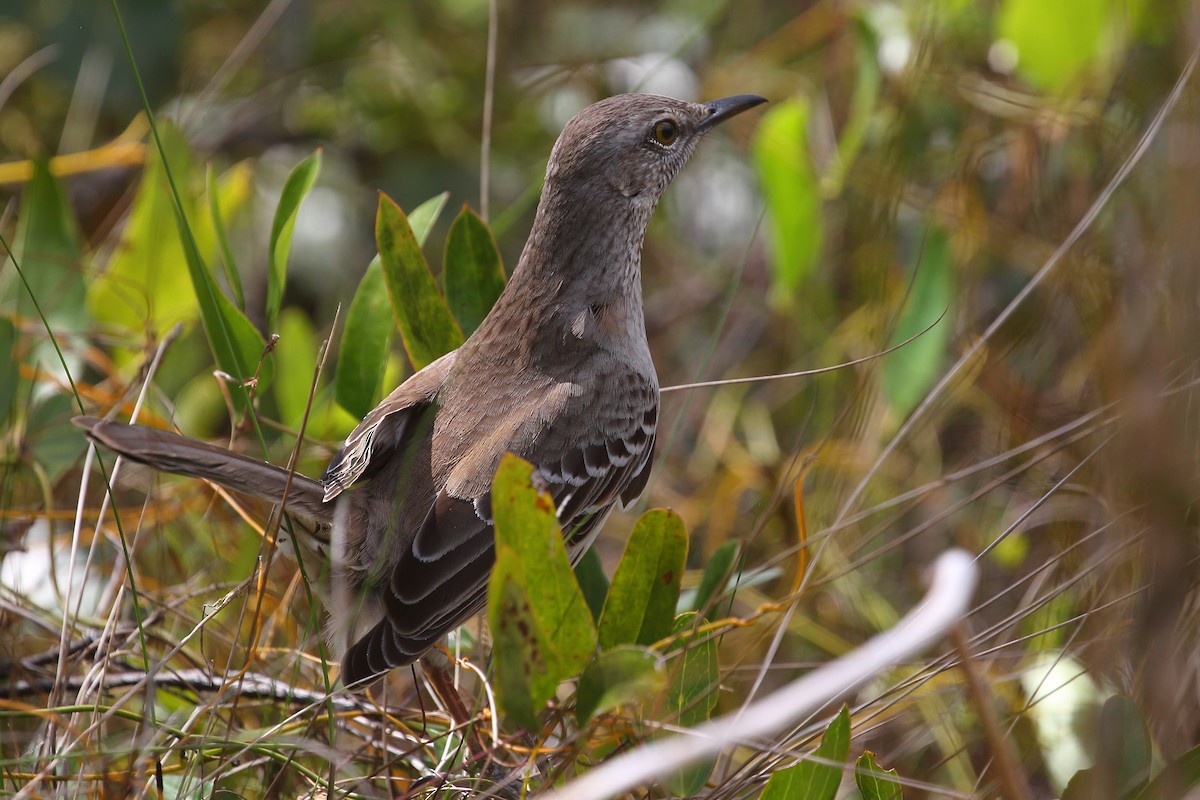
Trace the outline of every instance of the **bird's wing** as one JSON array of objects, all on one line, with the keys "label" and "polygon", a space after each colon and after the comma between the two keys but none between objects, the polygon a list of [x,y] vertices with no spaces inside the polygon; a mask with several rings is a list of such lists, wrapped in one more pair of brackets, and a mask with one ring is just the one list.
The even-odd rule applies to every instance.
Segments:
[{"label": "bird's wing", "polygon": [[[343,680],[347,686],[416,659],[448,631],[483,609],[486,602],[487,580],[495,559],[490,484],[466,497],[455,496],[453,481],[439,492],[422,525],[392,572],[389,590],[384,592],[385,619],[349,650],[343,662]],[[549,420],[544,413],[528,425],[513,425],[516,435],[505,448],[531,461],[547,484],[565,534],[572,561],[581,556],[613,504],[623,496],[631,502],[644,487],[654,446],[658,393],[657,386],[648,380],[617,393],[603,392],[567,393],[568,399]],[[492,474],[504,449],[485,460]],[[547,408],[545,403],[527,403],[525,407]]]},{"label": "bird's wing", "polygon": [[432,402],[443,385],[455,362],[457,351],[451,351],[428,365],[405,381],[366,416],[348,437],[340,450],[330,461],[321,479],[324,489],[324,500],[328,502],[356,483],[369,477],[400,450],[411,434],[414,421]]}]

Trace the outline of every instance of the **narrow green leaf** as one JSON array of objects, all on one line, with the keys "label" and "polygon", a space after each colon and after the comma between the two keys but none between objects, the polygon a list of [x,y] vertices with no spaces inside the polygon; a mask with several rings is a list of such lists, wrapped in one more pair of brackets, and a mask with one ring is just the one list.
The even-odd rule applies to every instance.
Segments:
[{"label": "narrow green leaf", "polygon": [[281,419],[284,424],[293,429],[298,429],[303,419],[312,387],[320,342],[308,316],[297,308],[288,307],[280,313],[278,321],[278,331],[280,338],[272,354],[276,365],[273,388]]},{"label": "narrow green leaf", "polygon": [[1137,796],[1137,800],[1181,800],[1185,797],[1194,798],[1194,790],[1200,786],[1200,745],[1189,750],[1166,766]]},{"label": "narrow green leaf", "polygon": [[620,644],[652,644],[668,636],[672,630],[682,574],[685,568],[688,542],[686,530],[680,517],[671,511],[656,508],[643,514],[635,526],[613,578],[600,619],[599,640],[601,648],[605,650]]},{"label": "narrow green leaf", "polygon": [[[265,390],[270,384],[271,362],[266,360],[259,369],[265,344],[258,330],[219,288],[193,247],[183,246],[184,260],[200,310],[202,324],[218,367],[241,383],[230,387],[235,406],[240,411],[246,408],[249,401],[244,382],[257,376],[259,391]],[[176,220],[180,237],[187,238],[184,229],[188,221],[178,216]]]},{"label": "narrow green leaf", "polygon": [[497,559],[489,595],[489,621],[496,639],[496,672],[501,705],[527,727],[532,727],[523,710],[527,704],[535,713],[549,700],[560,681],[580,673],[595,650],[596,632],[589,609],[571,568],[550,496],[532,487],[533,466],[511,454],[503,458],[493,483],[492,495]]},{"label": "narrow green leaf", "polygon": [[385,280],[393,309],[406,351],[415,369],[420,369],[442,355],[460,346],[463,340],[462,334],[439,291],[411,228],[404,214],[392,200],[381,193],[376,228],[376,236]]},{"label": "narrow green leaf", "polygon": [[447,237],[443,266],[447,301],[452,312],[465,334],[469,335],[478,327],[504,289],[506,278],[496,243],[485,222],[465,205],[453,223]]},{"label": "narrow green leaf", "polygon": [[[953,268],[949,238],[945,231],[937,229],[930,231],[918,256],[919,261],[914,268],[916,272],[893,336],[892,345],[910,338],[928,327],[946,312],[953,299]],[[933,328],[904,347],[886,357],[883,366],[883,391],[898,419],[904,419],[926,394],[940,374],[952,331],[952,323],[948,314]]]},{"label": "narrow green leaf", "polygon": [[335,381],[336,400],[352,415],[362,418],[378,404],[382,394],[382,385],[395,329],[395,325],[380,258],[376,255],[366,270],[347,312],[340,344]]},{"label": "narrow green leaf", "polygon": [[[693,638],[688,635],[696,626],[699,617],[693,612],[687,612],[675,618],[674,633],[681,637],[672,647],[671,651],[683,650],[681,655],[667,665],[670,678],[666,694],[666,709],[669,718],[684,727],[693,727],[709,720],[717,701],[718,662],[716,642],[708,637]],[[699,792],[705,785],[715,763],[714,759],[703,759],[667,779],[664,784],[675,796],[688,797]]]},{"label": "narrow green leaf", "polygon": [[728,540],[715,550],[705,566],[701,581],[690,608],[680,610],[691,610],[707,614],[710,606],[717,595],[726,585],[741,546],[737,540]]},{"label": "narrow green leaf", "polygon": [[[0,317],[0,426],[4,423],[12,407],[19,380],[19,365],[16,336],[16,328],[12,320],[6,317]],[[0,492],[5,487],[0,484]]]},{"label": "narrow green leaf", "polygon": [[630,645],[622,645],[598,654],[588,665],[580,676],[576,697],[576,717],[578,724],[584,725],[596,715],[655,694],[665,688],[666,678],[662,656],[646,648]]},{"label": "narrow green leaf", "polygon": [[870,751],[865,751],[856,762],[855,778],[857,787],[865,800],[903,800],[902,788],[895,769],[883,770],[876,763],[874,754]]},{"label": "narrow green leaf", "polygon": [[[106,269],[88,287],[88,304],[94,319],[140,333],[148,327],[158,336],[163,336],[177,323],[195,321],[199,309],[188,271],[180,268],[186,259],[176,218],[175,205],[158,150],[151,146],[146,166],[119,243]],[[182,178],[190,174],[190,153],[184,138],[174,126],[164,123],[158,127],[164,150],[173,174]],[[186,214],[189,210],[187,197],[182,197]]]},{"label": "narrow green leaf", "polygon": [[809,798],[813,800],[834,800],[842,778],[842,768],[834,765],[844,762],[848,756],[850,740],[850,722],[848,708],[844,706],[826,730],[819,745],[813,754],[814,757],[772,774],[759,800],[790,800],[794,798]]},{"label": "narrow green leaf", "polygon": [[575,575],[580,585],[594,620],[598,623],[609,588],[609,582],[605,574],[598,555],[594,548],[589,548],[580,559],[574,568]]},{"label": "narrow green leaf", "polygon": [[269,261],[266,310],[268,323],[273,329],[281,306],[286,280],[287,262],[290,251],[291,240],[298,212],[301,204],[314,185],[320,169],[322,152],[319,147],[313,154],[298,164],[289,175],[285,182],[272,224],[269,248]]},{"label": "narrow green leaf", "polygon": [[236,304],[243,312],[245,307],[244,294],[239,272],[228,239],[224,219],[228,212],[243,205],[249,193],[250,169],[243,164],[237,164],[219,183],[210,163],[206,171],[206,185],[210,217],[219,257]]},{"label": "narrow green leaf", "polygon": [[448,200],[450,192],[444,192],[425,201],[415,208],[408,216],[408,221],[418,245],[423,248],[429,235],[436,223]]},{"label": "narrow green leaf", "polygon": [[770,214],[769,228],[770,262],[773,273],[772,297],[778,301],[787,299],[809,278],[820,257],[823,235],[819,183],[808,157],[807,136],[809,105],[806,99],[797,97],[776,105],[764,115],[753,141],[753,155]]}]

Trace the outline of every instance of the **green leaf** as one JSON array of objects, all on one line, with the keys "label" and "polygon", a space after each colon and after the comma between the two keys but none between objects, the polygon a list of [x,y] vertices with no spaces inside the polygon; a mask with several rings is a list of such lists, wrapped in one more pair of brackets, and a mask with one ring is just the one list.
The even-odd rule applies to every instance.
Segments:
[{"label": "green leaf", "polygon": [[1098,770],[1094,768],[1078,770],[1071,778],[1062,793],[1061,800],[1112,800],[1116,797],[1108,792],[1102,776]]},{"label": "green leaf", "polygon": [[666,678],[662,656],[646,648],[630,645],[622,645],[598,654],[585,669],[580,677],[576,697],[576,717],[578,724],[584,725],[596,715],[655,694],[665,688]]},{"label": "green leaf", "polygon": [[605,574],[598,555],[594,548],[589,548],[583,555],[574,567],[574,573],[580,585],[594,620],[599,621],[603,607],[609,588],[609,582]]},{"label": "green leaf", "polygon": [[307,407],[315,372],[320,341],[307,315],[296,308],[290,307],[283,310],[278,319],[278,331],[280,338],[272,354],[276,365],[273,387],[282,423],[293,429],[298,429]]},{"label": "green leaf", "polygon": [[636,524],[614,575],[611,588],[607,595],[599,625],[599,644],[603,650],[622,644],[637,644],[650,645],[668,636],[672,630],[682,574],[685,568],[688,542],[683,522],[676,513],[656,508],[643,514]]},{"label": "green leaf", "polygon": [[897,351],[885,357],[883,367],[883,385],[884,393],[898,419],[904,419],[926,394],[941,373],[953,326],[950,313],[943,317],[953,299],[953,270],[949,236],[939,228],[930,231],[919,254],[911,287],[892,338],[892,346],[917,334],[942,317],[941,321],[929,331]]},{"label": "green leaf", "polygon": [[705,566],[701,581],[689,608],[680,610],[689,610],[706,613],[721,590],[725,587],[740,549],[740,543],[736,540],[730,540],[725,542],[715,550]]},{"label": "green leaf", "polygon": [[320,170],[322,150],[318,148],[313,154],[298,164],[289,175],[285,182],[272,224],[269,248],[269,262],[266,307],[266,314],[269,326],[274,329],[281,304],[286,282],[287,262],[296,219],[301,204],[314,185]]},{"label": "green leaf", "polygon": [[[0,317],[0,426],[4,423],[12,407],[19,380],[19,364],[17,348],[16,328],[12,320],[6,317]],[[4,486],[0,485],[1,492]]]},{"label": "green leaf", "polygon": [[[700,619],[694,612],[687,612],[675,618],[674,633],[681,638],[671,646],[669,652],[682,651],[682,655],[669,664],[670,679],[666,694],[666,711],[680,726],[693,727],[706,721],[710,718],[717,701],[716,685],[719,677],[716,642],[709,636],[694,638],[689,636]],[[676,796],[686,797],[696,794],[704,787],[715,761],[709,758],[697,762],[668,778],[664,784]]]},{"label": "green leaf", "polygon": [[436,284],[405,215],[391,199],[381,193],[376,228],[376,235],[386,286],[406,351],[414,368],[419,370],[437,358],[461,345],[463,337]]},{"label": "green leaf", "polygon": [[1149,778],[1153,753],[1149,733],[1140,711],[1134,701],[1127,697],[1116,695],[1108,699],[1101,710],[1098,743],[1099,757],[1102,769],[1118,797],[1133,797],[1145,786]]},{"label": "green leaf", "polygon": [[[376,255],[366,270],[348,310],[340,344],[335,383],[335,395],[338,403],[353,415],[362,418],[377,405],[382,396],[382,385],[392,345],[395,325],[380,258]],[[407,217],[418,246],[422,246],[445,205],[449,192],[437,195],[421,204]]]},{"label": "green leaf", "polygon": [[579,674],[595,651],[596,633],[590,611],[572,571],[550,496],[532,486],[533,466],[509,453],[503,458],[493,483],[492,505],[495,522],[496,561],[489,589],[488,619],[493,632],[497,687],[501,706],[525,727],[535,728],[536,716],[562,680]]},{"label": "green leaf", "polygon": [[[266,345],[257,329],[220,289],[192,246],[184,246],[184,258],[199,307],[202,324],[218,367],[240,383],[229,386],[235,407],[240,411],[246,409],[249,399],[244,382],[257,376],[259,390],[265,390],[270,382],[271,370],[269,361],[263,362],[260,371],[259,366]],[[176,217],[180,238],[188,238],[185,229],[187,221],[181,217]]]},{"label": "green leaf", "polygon": [[1137,796],[1137,800],[1182,800],[1185,796],[1194,798],[1193,790],[1200,785],[1200,745],[1188,751],[1167,765]]},{"label": "green leaf", "polygon": [[449,192],[444,192],[423,202],[408,215],[408,221],[415,238],[419,246],[423,247],[433,227],[436,223],[449,198]]},{"label": "green leaf", "polygon": [[493,657],[495,664],[494,684],[500,706],[522,727],[532,730],[537,729],[537,714],[559,684],[553,674],[557,672],[552,649],[539,627],[530,601],[521,558],[512,547],[497,542],[495,564],[489,581],[488,612],[493,639]]},{"label": "green leaf", "polygon": [[841,782],[843,768],[833,765],[844,763],[849,753],[850,735],[850,721],[848,708],[844,706],[826,730],[819,745],[813,754],[814,758],[808,758],[795,765],[772,774],[759,800],[790,800],[794,798],[809,798],[813,800],[833,800]]},{"label": "green leaf", "polygon": [[876,764],[874,754],[870,751],[865,751],[856,762],[855,778],[857,787],[865,800],[903,800],[902,788],[895,769],[883,770]]},{"label": "green leaf", "polygon": [[[878,57],[879,39],[860,27],[859,46],[855,48],[857,67],[856,81],[849,105],[849,114],[841,129],[837,144],[837,158],[831,163],[822,179],[822,192],[827,197],[840,193],[844,185],[846,175],[853,166],[877,116],[878,99],[882,82],[882,77]],[[864,16],[869,20],[873,15],[868,11]]]},{"label": "green leaf", "polygon": [[1097,750],[1093,768],[1079,771],[1072,777],[1063,793],[1063,800],[1080,800],[1087,798],[1122,800],[1135,797],[1148,783],[1152,758],[1152,745],[1147,728],[1137,707],[1129,698],[1117,695],[1109,698],[1101,710],[1097,734]]},{"label": "green leaf", "polygon": [[[81,364],[85,333],[93,327],[86,307],[84,278],[81,270],[82,238],[61,185],[51,173],[45,159],[34,162],[34,172],[24,191],[14,240],[15,258],[28,285],[28,291],[13,269],[0,269],[0,277],[12,276],[0,298],[0,304],[40,326],[38,306],[58,340],[69,369],[73,372]],[[53,342],[41,335],[32,338],[23,356],[26,363],[35,365],[62,380],[67,378]],[[16,362],[9,358],[0,373],[9,374],[0,393],[0,417],[8,409],[19,382],[19,372]],[[15,330],[9,350],[15,348]]]},{"label": "green leaf", "polygon": [[381,398],[383,380],[392,343],[395,325],[380,258],[376,255],[365,272],[348,310],[340,344],[335,383],[336,398],[339,404],[354,416],[365,417],[378,403]]},{"label": "green leaf", "polygon": [[18,313],[30,319],[38,318],[29,292],[33,293],[49,320],[69,323],[71,327],[85,328],[88,316],[84,307],[84,283],[80,267],[82,238],[60,183],[51,173],[44,158],[34,161],[34,173],[24,191],[14,244],[17,258],[29,287],[28,292],[19,280],[14,282],[7,294],[16,296]]},{"label": "green leaf", "polygon": [[[79,458],[86,445],[86,439],[79,436],[82,432],[68,421],[79,412],[74,397],[69,394],[54,394],[33,405],[25,415],[26,438],[22,442],[22,459],[36,463],[53,481],[57,481],[68,469],[78,469]],[[4,483],[0,481],[0,489]]]},{"label": "green leaf", "polygon": [[451,227],[447,238],[443,266],[447,301],[452,312],[465,334],[469,335],[478,327],[504,289],[506,278],[496,243],[485,222],[465,205]]},{"label": "green leaf", "polygon": [[[147,165],[133,202],[128,222],[107,268],[88,286],[88,306],[96,320],[140,333],[148,328],[160,338],[176,324],[195,320],[198,312],[197,298],[187,270],[179,268],[186,259],[176,218],[175,205],[158,149],[150,146]],[[173,174],[182,180],[190,171],[190,154],[184,137],[170,124],[159,124],[159,131],[165,153]],[[185,212],[189,209],[184,196]]]},{"label": "green leaf", "polygon": [[1107,77],[1120,58],[1124,45],[1124,33],[1137,28],[1147,6],[1145,0],[1059,0],[1053,3],[1044,3],[1037,0],[1004,0],[997,15],[999,39],[1013,49],[1018,73],[1041,91],[1058,94],[1081,88],[1086,78]]},{"label": "green leaf", "polygon": [[797,97],[779,104],[765,114],[757,130],[752,146],[755,163],[770,215],[769,228],[770,262],[773,272],[772,296],[777,302],[790,297],[811,275],[820,257],[823,235],[819,183],[808,157],[807,132],[809,105],[806,99]]},{"label": "green leaf", "polygon": [[240,162],[218,180],[210,164],[206,172],[206,184],[209,218],[217,249],[216,257],[222,263],[225,275],[238,308],[244,310],[245,305],[244,294],[239,272],[229,243],[224,220],[233,217],[241,211],[250,195],[251,187],[251,170],[247,162]]}]

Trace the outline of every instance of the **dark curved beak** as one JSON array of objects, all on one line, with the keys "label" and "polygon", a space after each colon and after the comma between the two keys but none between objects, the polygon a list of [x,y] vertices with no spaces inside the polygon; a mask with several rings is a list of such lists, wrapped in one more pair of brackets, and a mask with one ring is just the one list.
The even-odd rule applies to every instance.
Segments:
[{"label": "dark curved beak", "polygon": [[749,109],[768,101],[761,96],[745,94],[728,97],[701,104],[709,111],[709,115],[698,124],[698,131],[705,131]]}]

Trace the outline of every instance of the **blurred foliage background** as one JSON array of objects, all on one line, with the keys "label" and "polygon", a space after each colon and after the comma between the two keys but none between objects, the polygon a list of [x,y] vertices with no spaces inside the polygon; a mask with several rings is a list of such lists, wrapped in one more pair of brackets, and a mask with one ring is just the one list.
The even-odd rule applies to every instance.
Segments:
[{"label": "blurred foliage background", "polygon": [[[1200,8],[1185,0],[702,2],[499,2],[493,90],[488,91],[488,2],[119,1],[151,109],[172,128],[178,180],[209,270],[229,293],[235,265],[247,315],[263,335],[281,334],[256,393],[273,460],[287,461],[320,349],[375,253],[374,216],[379,191],[408,211],[443,191],[451,198],[424,248],[436,274],[448,226],[464,202],[487,218],[510,271],[530,226],[547,154],[563,122],[590,101],[633,89],[699,100],[751,92],[773,101],[714,134],[668,193],[652,224],[643,261],[648,330],[662,385],[775,374],[774,380],[668,392],[648,505],[678,511],[691,535],[689,586],[723,542],[741,542],[737,592],[726,597],[728,615],[751,623],[722,636],[720,711],[730,711],[891,625],[921,595],[924,567],[952,544],[980,554],[985,576],[966,636],[1032,797],[1060,796],[1071,776],[1102,754],[1096,713],[1111,694],[1133,698],[1131,737],[1145,724],[1157,770],[1200,742],[1200,636],[1198,631],[1196,346],[1200,339],[1200,90],[1191,72]],[[170,342],[156,369],[143,417],[203,438],[246,441],[216,380],[170,207],[140,188],[157,161],[112,6],[98,2],[19,1],[0,10],[0,230],[20,259],[91,414],[130,406],[159,344]],[[43,326],[8,260],[0,273],[0,611],[0,671],[16,680],[57,666],[29,660],[56,644],[85,440],[67,421],[79,412]],[[954,660],[933,654],[851,697],[855,751],[870,748],[907,783],[905,797],[998,795],[994,750]],[[212,602],[253,573],[260,540],[210,488],[130,471],[129,487],[161,486],[146,507],[125,488],[126,534],[139,523],[133,566],[163,641],[179,641]],[[296,220],[282,311],[272,324],[266,311],[271,222],[289,170],[320,147],[321,171]],[[707,789],[711,796],[756,796],[766,775],[810,749],[822,715],[773,748],[721,761]],[[118,539],[105,528],[92,563],[75,562],[74,578],[90,575],[79,617],[98,627],[126,577]],[[315,648],[289,565],[271,570],[266,639],[282,648]],[[314,476],[357,419],[334,402],[328,361],[298,466]],[[192,656],[214,665],[241,647],[238,616],[218,619]],[[27,722],[5,722],[0,761],[15,776],[30,733]],[[611,571],[634,517],[614,516],[597,548]],[[896,353],[816,377],[781,375],[869,356],[930,328]],[[412,370],[397,345],[383,384],[386,392]],[[207,170],[229,237],[224,251],[213,228]]]}]

